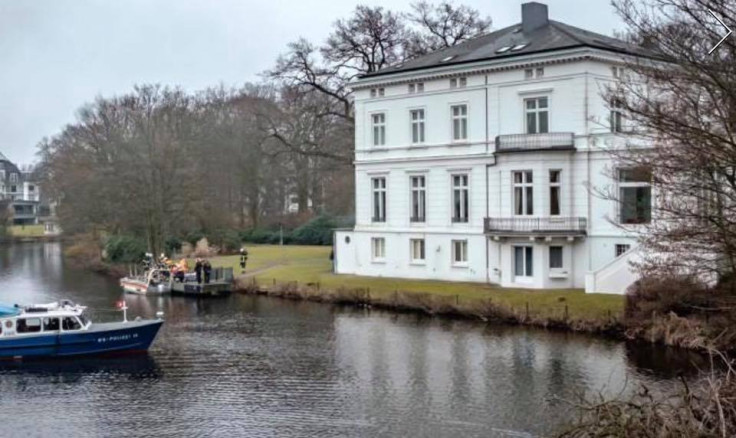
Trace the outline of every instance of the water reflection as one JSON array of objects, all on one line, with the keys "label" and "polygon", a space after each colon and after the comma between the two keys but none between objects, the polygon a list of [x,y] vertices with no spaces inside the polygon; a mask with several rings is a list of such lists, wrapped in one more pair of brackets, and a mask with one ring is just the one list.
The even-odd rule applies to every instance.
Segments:
[{"label": "water reflection", "polygon": [[[584,336],[477,324],[466,321],[445,320],[238,295],[221,300],[195,300],[186,298],[126,296],[130,315],[152,315],[163,310],[166,321],[149,355],[118,358],[39,363],[7,363],[0,365],[0,421],[11,422],[25,435],[68,434],[75,437],[115,435],[136,436],[540,436],[554,430],[571,415],[567,405],[558,401],[585,392],[619,393],[642,383],[656,387],[671,385],[673,376],[688,370],[693,357],[669,350],[631,345]],[[63,261],[58,244],[0,247],[0,301],[29,302],[69,298],[91,306],[100,318],[120,318],[120,313],[107,312],[122,295],[115,281],[70,267]]]},{"label": "water reflection", "polygon": [[154,359],[148,354],[135,354],[117,357],[70,358],[50,360],[42,359],[27,361],[0,361],[0,375],[31,376],[42,378],[53,377],[62,377],[67,381],[79,381],[89,374],[97,374],[117,378],[125,377],[130,380],[155,379],[162,377],[162,372]]}]

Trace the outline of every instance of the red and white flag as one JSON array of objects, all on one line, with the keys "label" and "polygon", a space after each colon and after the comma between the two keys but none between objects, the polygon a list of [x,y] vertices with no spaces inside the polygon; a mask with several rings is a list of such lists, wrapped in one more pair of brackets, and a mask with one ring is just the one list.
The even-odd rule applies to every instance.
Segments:
[{"label": "red and white flag", "polygon": [[121,300],[116,302],[116,305],[118,309],[122,309],[127,306],[124,300]]}]

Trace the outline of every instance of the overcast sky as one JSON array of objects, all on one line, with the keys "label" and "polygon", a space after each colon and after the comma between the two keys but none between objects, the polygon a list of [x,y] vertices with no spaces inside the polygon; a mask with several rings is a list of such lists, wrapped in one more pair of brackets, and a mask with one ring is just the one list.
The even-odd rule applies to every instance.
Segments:
[{"label": "overcast sky", "polygon": [[[135,83],[156,83],[178,85],[192,91],[221,83],[235,85],[258,80],[258,74],[270,67],[289,42],[301,36],[316,42],[324,41],[335,19],[348,16],[357,4],[383,5],[406,12],[413,0],[356,1],[348,0],[304,0],[298,1],[260,0],[0,0],[0,152],[20,165],[35,161],[36,144],[45,136],[53,136],[74,119],[77,108],[99,95],[108,96],[128,91]],[[623,26],[607,0],[547,0],[551,18],[609,35]],[[495,29],[519,22],[521,0],[464,0],[467,4],[492,17]]]}]

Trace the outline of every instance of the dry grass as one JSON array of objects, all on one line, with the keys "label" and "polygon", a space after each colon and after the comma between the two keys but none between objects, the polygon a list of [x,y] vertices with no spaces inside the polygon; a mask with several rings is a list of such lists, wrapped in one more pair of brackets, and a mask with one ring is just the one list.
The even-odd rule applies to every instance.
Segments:
[{"label": "dry grass", "polygon": [[8,227],[8,234],[13,237],[44,237],[44,225],[13,225]]},{"label": "dry grass", "polygon": [[736,298],[730,288],[717,287],[709,288],[685,278],[670,277],[666,278],[644,278],[633,286],[626,298],[625,315],[623,322],[626,327],[626,336],[633,339],[644,339],[650,342],[693,349],[726,351],[733,350],[736,343]]},{"label": "dry grass", "polygon": [[[633,395],[625,399],[605,400],[599,396],[596,400],[574,403],[579,410],[579,417],[576,422],[559,436],[569,438],[626,437],[689,438],[714,437],[726,438],[736,436],[736,377],[728,359],[718,353],[714,353],[715,360],[718,364],[713,366],[710,373],[706,372],[697,380],[689,383],[683,380],[680,390],[665,394],[655,394],[643,386]],[[725,368],[725,371],[715,371]]]}]

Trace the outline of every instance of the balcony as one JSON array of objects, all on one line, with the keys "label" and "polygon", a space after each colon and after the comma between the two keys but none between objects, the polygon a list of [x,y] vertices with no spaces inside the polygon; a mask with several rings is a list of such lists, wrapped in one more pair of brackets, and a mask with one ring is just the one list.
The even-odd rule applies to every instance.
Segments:
[{"label": "balcony", "polygon": [[587,219],[582,217],[513,217],[511,218],[485,218],[484,225],[484,230],[486,234],[498,236],[543,235],[585,235],[587,231]]},{"label": "balcony", "polygon": [[513,152],[524,152],[554,150],[575,150],[574,137],[574,133],[570,132],[558,132],[554,133],[528,134],[522,134],[500,135],[496,137],[496,153]]}]

